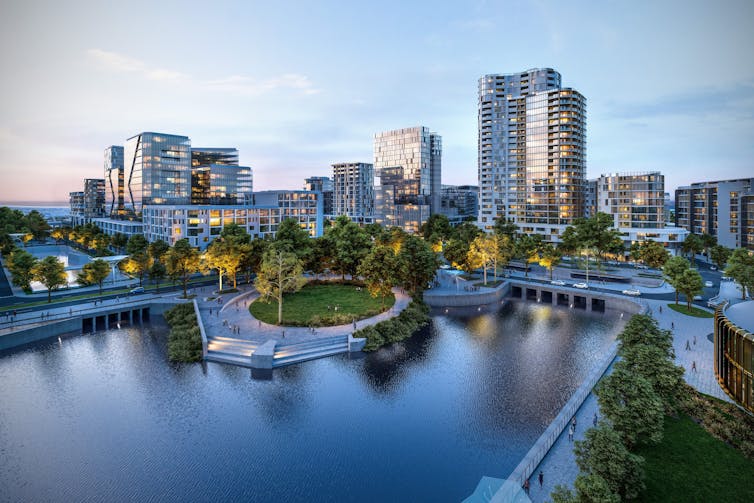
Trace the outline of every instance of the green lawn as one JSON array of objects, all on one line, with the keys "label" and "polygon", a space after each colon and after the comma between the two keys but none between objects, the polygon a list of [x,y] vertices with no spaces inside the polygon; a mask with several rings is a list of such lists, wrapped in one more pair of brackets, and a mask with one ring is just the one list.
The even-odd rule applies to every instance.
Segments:
[{"label": "green lawn", "polygon": [[692,501],[705,502],[754,502],[754,462],[745,458],[742,453],[713,437],[685,415],[681,415],[680,419],[665,417],[664,438],[660,444],[640,448],[637,453],[645,458],[646,490],[638,501],[651,502],[688,502]]},{"label": "green lawn", "polygon": [[502,279],[495,280],[489,277],[486,286],[483,281],[473,283],[473,286],[480,286],[482,287],[495,288],[505,281]]},{"label": "green lawn", "polygon": [[677,312],[687,315],[700,318],[714,318],[714,313],[712,313],[694,306],[691,307],[691,311],[688,310],[686,304],[679,304],[671,303],[667,306]]},{"label": "green lawn", "polygon": [[[372,298],[365,288],[358,289],[354,285],[331,284],[307,285],[298,292],[284,295],[283,310],[283,325],[290,326],[330,326],[350,323],[354,318],[357,320],[373,316],[391,307],[395,301],[394,295],[385,298],[384,309],[380,297]],[[278,304],[274,299],[268,303],[259,300],[252,303],[249,309],[253,316],[267,323],[277,324],[277,316]]]}]

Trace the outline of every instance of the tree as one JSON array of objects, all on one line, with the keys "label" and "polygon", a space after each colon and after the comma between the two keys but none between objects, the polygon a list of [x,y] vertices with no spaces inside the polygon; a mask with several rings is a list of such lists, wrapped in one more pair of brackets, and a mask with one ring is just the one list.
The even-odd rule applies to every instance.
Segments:
[{"label": "tree", "polygon": [[154,261],[149,269],[148,274],[150,280],[156,284],[156,291],[159,292],[160,281],[166,277],[167,273],[167,269],[163,263],[159,261]]},{"label": "tree", "polygon": [[279,225],[275,236],[274,245],[277,249],[286,252],[293,253],[304,262],[306,261],[311,249],[309,234],[301,228],[300,224],[296,220],[288,218],[282,221]]},{"label": "tree", "polygon": [[270,246],[271,242],[260,238],[255,238],[248,244],[240,245],[241,260],[240,269],[246,276],[247,283],[250,282],[252,273],[256,273],[260,268],[263,256]]},{"label": "tree", "polygon": [[146,253],[148,248],[149,244],[144,236],[140,234],[133,234],[128,240],[126,246],[126,252],[130,255],[135,255],[141,253]]},{"label": "tree", "polygon": [[102,294],[103,283],[110,273],[110,265],[104,260],[98,259],[84,265],[78,277],[80,283],[83,279],[84,284],[97,284],[99,287],[99,294]]},{"label": "tree", "polygon": [[596,388],[599,406],[604,416],[608,418],[613,427],[621,436],[625,445],[630,448],[640,440],[657,443],[662,439],[664,408],[661,400],[654,391],[651,385],[644,377],[622,368],[616,368],[612,373],[603,379]]},{"label": "tree", "polygon": [[91,241],[91,245],[95,250],[97,256],[104,256],[110,254],[108,247],[111,241],[107,235],[101,233],[94,236]]},{"label": "tree", "polygon": [[740,285],[742,293],[742,299],[746,299],[746,290],[754,291],[754,255],[749,251],[743,248],[739,248],[733,251],[728,261],[728,265],[725,271],[726,275],[736,281]]},{"label": "tree", "polygon": [[677,286],[677,282],[684,272],[689,269],[690,266],[688,260],[680,256],[676,256],[668,259],[662,268],[664,277],[670,285],[674,287],[675,291],[675,303],[678,304],[679,290]]},{"label": "tree", "polygon": [[701,243],[704,250],[706,256],[710,259],[710,252],[711,248],[717,245],[717,240],[715,236],[707,233],[703,233],[700,237]]},{"label": "tree", "polygon": [[702,240],[697,234],[690,233],[681,245],[681,249],[684,254],[690,254],[692,260],[691,261],[692,266],[695,265],[695,258],[696,254],[701,252],[704,248]]},{"label": "tree", "polygon": [[[644,488],[643,458],[630,452],[623,443],[620,435],[617,431],[605,424],[601,424],[597,427],[587,430],[584,441],[576,441],[574,449],[577,465],[582,472],[581,476],[581,483],[576,486],[577,492],[580,496],[585,493],[600,493],[605,494],[605,486],[610,489],[608,493],[613,493],[619,496],[621,501],[636,498]],[[580,498],[580,501],[616,501],[609,497],[605,500]]]},{"label": "tree", "polygon": [[128,238],[125,234],[119,233],[114,233],[111,238],[111,243],[114,248],[119,251],[124,250],[128,242]]},{"label": "tree", "polygon": [[217,238],[209,246],[204,256],[206,264],[208,268],[217,270],[219,278],[219,290],[223,291],[223,276],[228,275],[233,280],[233,288],[237,288],[236,279],[236,274],[240,266],[242,260],[241,245],[234,242],[232,239]]},{"label": "tree", "polygon": [[723,270],[733,251],[731,249],[721,245],[714,245],[710,250],[710,258],[714,264],[718,267],[719,270]]},{"label": "tree", "polygon": [[421,233],[425,240],[430,243],[444,242],[450,239],[453,235],[453,230],[447,216],[439,213],[437,213],[430,216],[428,220],[421,225]]},{"label": "tree", "polygon": [[434,276],[439,265],[439,261],[436,255],[425,241],[415,236],[407,236],[399,252],[400,269],[402,273],[401,283],[415,298],[421,298],[420,295]]},{"label": "tree", "polygon": [[599,264],[605,252],[615,253],[623,249],[623,243],[619,231],[615,229],[613,215],[600,212],[589,218],[577,218],[572,225],[566,228],[561,238],[564,251],[571,253],[578,253],[586,250],[587,264],[592,251]]},{"label": "tree", "polygon": [[54,291],[67,284],[67,276],[65,272],[65,265],[54,256],[48,256],[36,263],[32,269],[32,273],[33,279],[43,284],[48,289],[48,303],[51,302],[51,292]]},{"label": "tree", "polygon": [[312,251],[306,264],[304,264],[305,270],[313,272],[317,277],[332,267],[333,256],[335,252],[333,242],[327,235],[312,239]]},{"label": "tree", "polygon": [[539,261],[539,252],[543,244],[543,241],[541,236],[537,234],[525,234],[516,239],[515,250],[515,256],[523,260],[525,267],[525,277],[528,277],[529,267],[529,263],[534,263]]},{"label": "tree", "polygon": [[658,347],[644,344],[639,344],[627,348],[621,351],[622,359],[615,364],[614,369],[625,368],[628,372],[632,372],[642,376],[651,384],[655,392],[661,399],[668,409],[672,409],[683,383],[684,369],[674,364],[665,351]]},{"label": "tree", "polygon": [[355,277],[359,265],[369,251],[371,245],[371,241],[367,235],[357,224],[353,222],[345,215],[340,215],[335,221],[333,225],[326,233],[326,237],[332,241],[333,253],[332,261],[334,270],[338,272],[345,278],[346,273]]},{"label": "tree", "polygon": [[539,265],[546,268],[550,274],[550,280],[553,280],[553,269],[560,263],[562,256],[562,252],[551,243],[546,243],[539,249]]},{"label": "tree", "polygon": [[658,348],[665,354],[667,358],[674,358],[673,339],[671,332],[668,330],[660,329],[657,321],[651,316],[646,314],[642,315],[637,314],[632,316],[619,335],[620,347],[621,352],[638,345],[649,345]]},{"label": "tree", "polygon": [[225,225],[220,234],[220,237],[225,240],[228,240],[236,244],[247,244],[251,242],[251,237],[248,233],[245,228],[237,224],[233,223],[231,224]]},{"label": "tree", "polygon": [[31,292],[30,282],[33,280],[33,269],[37,262],[36,258],[28,252],[17,247],[10,255],[6,264],[12,276],[12,283],[21,288],[27,293]]},{"label": "tree", "polygon": [[260,270],[255,281],[255,285],[262,298],[268,301],[272,298],[278,300],[278,324],[282,324],[282,310],[284,294],[288,292],[295,292],[301,289],[306,282],[302,274],[303,270],[301,260],[293,253],[273,248],[265,253]]},{"label": "tree", "polygon": [[123,271],[129,274],[138,276],[140,287],[143,283],[143,278],[151,266],[152,260],[146,251],[141,251],[132,255],[128,258],[121,262],[120,266]]},{"label": "tree", "polygon": [[181,278],[183,286],[183,293],[184,299],[187,295],[187,285],[189,277],[193,274],[199,271],[201,262],[199,252],[190,245],[186,237],[177,241],[170,251],[166,255],[165,265],[168,273],[172,276]]},{"label": "tree", "polygon": [[644,263],[648,266],[654,268],[658,268],[662,267],[669,257],[668,251],[658,242],[651,240],[645,240],[633,244],[631,248],[631,255],[633,259]]},{"label": "tree", "polygon": [[506,220],[504,217],[500,216],[495,218],[494,227],[494,233],[499,236],[507,236],[511,241],[515,241],[516,237],[519,230],[517,225],[510,220]]},{"label": "tree", "polygon": [[151,243],[150,243],[147,250],[150,257],[155,261],[162,261],[165,255],[170,249],[170,245],[163,240],[159,239]]},{"label": "tree", "polygon": [[401,275],[400,269],[402,264],[392,249],[386,245],[376,245],[362,261],[358,270],[358,274],[364,278],[366,287],[372,297],[380,296],[383,309],[385,305],[385,298],[391,294],[391,290]]},{"label": "tree", "polygon": [[701,294],[703,291],[703,280],[699,272],[694,269],[686,269],[676,280],[675,288],[686,296],[688,310],[691,311],[691,305],[694,296]]},{"label": "tree", "polygon": [[495,264],[498,254],[497,243],[495,237],[491,235],[481,234],[474,239],[470,245],[467,260],[469,265],[472,269],[483,268],[483,279],[485,286],[487,283],[487,269]]},{"label": "tree", "polygon": [[50,227],[43,215],[36,210],[32,210],[23,218],[24,225],[32,235],[34,239],[42,240],[49,236]]}]

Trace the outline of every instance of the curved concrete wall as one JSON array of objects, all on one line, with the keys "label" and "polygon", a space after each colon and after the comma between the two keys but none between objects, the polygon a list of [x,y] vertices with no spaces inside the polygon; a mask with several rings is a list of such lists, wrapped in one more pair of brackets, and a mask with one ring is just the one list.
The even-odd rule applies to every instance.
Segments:
[{"label": "curved concrete wall", "polygon": [[481,288],[478,292],[455,292],[439,291],[435,292],[431,290],[425,291],[423,297],[425,303],[432,307],[462,307],[477,306],[499,302],[505,296],[510,292],[510,286],[509,282],[505,282],[494,289]]}]

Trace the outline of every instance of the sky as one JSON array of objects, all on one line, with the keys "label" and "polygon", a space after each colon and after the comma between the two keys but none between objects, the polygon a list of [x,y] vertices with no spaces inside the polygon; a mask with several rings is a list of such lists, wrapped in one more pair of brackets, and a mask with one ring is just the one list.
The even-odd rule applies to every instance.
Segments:
[{"label": "sky", "polygon": [[587,177],[593,178],[605,173],[659,170],[666,176],[666,192],[692,182],[754,176],[754,3],[750,1],[449,1],[285,1],[141,2],[0,0],[0,202],[66,202],[69,191],[83,190],[83,178],[103,178],[103,148],[119,144],[143,130],[188,135],[194,147],[239,147],[241,164],[253,166],[255,190],[302,187],[305,176],[330,175],[332,162],[372,162],[374,133],[422,124],[443,136],[442,183],[477,184],[477,80],[485,74],[517,72],[547,66],[561,72],[563,86],[575,88],[587,97]]}]

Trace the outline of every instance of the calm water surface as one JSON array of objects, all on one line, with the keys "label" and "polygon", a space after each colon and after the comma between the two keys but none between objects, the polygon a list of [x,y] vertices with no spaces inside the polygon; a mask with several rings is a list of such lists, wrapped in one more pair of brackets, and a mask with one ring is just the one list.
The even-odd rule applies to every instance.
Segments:
[{"label": "calm water surface", "polygon": [[118,330],[86,336],[77,336],[0,356],[0,500],[17,501],[368,501],[459,501],[471,493],[482,475],[507,477],[613,340],[621,322],[610,316],[515,302],[496,313],[434,317],[430,328],[406,342],[361,358],[334,357],[276,370],[271,380],[251,379],[250,370],[217,364],[173,366],[166,363],[164,326]]}]

